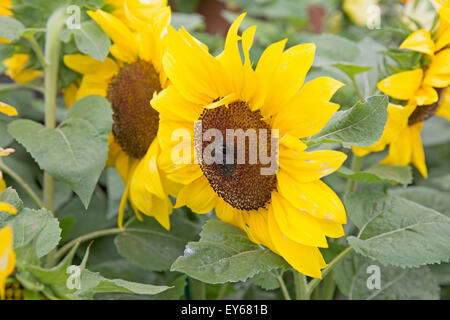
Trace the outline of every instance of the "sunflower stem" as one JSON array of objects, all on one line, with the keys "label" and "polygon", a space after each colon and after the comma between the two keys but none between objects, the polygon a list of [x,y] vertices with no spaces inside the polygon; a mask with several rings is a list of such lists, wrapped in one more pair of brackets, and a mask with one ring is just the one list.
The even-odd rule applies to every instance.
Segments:
[{"label": "sunflower stem", "polygon": [[[363,157],[360,157],[354,154],[353,153],[351,165],[351,170],[356,173],[360,171],[362,167],[363,163]],[[357,183],[358,182],[352,179],[348,179],[347,182],[347,184],[345,194],[348,194],[354,192],[356,189]]]},{"label": "sunflower stem", "polygon": [[322,279],[315,279],[311,280],[308,284],[307,293],[309,297],[313,291],[328,274],[329,272],[333,270],[334,267],[348,255],[352,252],[353,252],[353,248],[349,246],[345,249],[332,260],[331,261],[325,269],[323,269],[322,274]]},{"label": "sunflower stem", "polygon": [[228,282],[223,284],[222,285],[219,290],[218,294],[216,298],[216,300],[222,300],[226,293],[228,286]]},{"label": "sunflower stem", "polygon": [[364,97],[359,88],[357,84],[355,76],[352,76],[351,79],[353,85],[358,96],[360,100],[364,100]]},{"label": "sunflower stem", "polygon": [[[65,21],[65,8],[59,8],[51,15],[47,23],[45,49],[45,60],[46,64],[44,68],[45,83],[45,127],[53,129],[56,125],[56,108],[57,90],[58,70],[59,64],[60,42],[59,35]],[[44,172],[44,206],[53,213],[54,207],[54,181],[52,176],[48,172]]]},{"label": "sunflower stem", "polygon": [[193,300],[206,300],[206,290],[205,283],[202,282],[198,280],[191,279],[192,296]]},{"label": "sunflower stem", "polygon": [[43,67],[45,68],[47,66],[47,62],[45,59],[41,49],[35,38],[33,34],[30,34],[26,35],[25,33],[24,38],[25,38],[29,41],[36,55],[42,66]]},{"label": "sunflower stem", "polygon": [[4,172],[20,185],[35,203],[39,209],[43,207],[43,204],[39,197],[33,190],[26,182],[23,178],[12,169],[8,166],[0,159],[0,170]]},{"label": "sunflower stem", "polygon": [[296,300],[309,300],[310,298],[307,291],[307,283],[306,276],[294,270],[293,269],[294,276],[295,292],[296,296]]},{"label": "sunflower stem", "polygon": [[291,300],[291,298],[284,281],[281,273],[278,277],[277,275],[277,279],[280,285],[281,290],[286,301],[287,300]]},{"label": "sunflower stem", "polygon": [[50,260],[48,264],[51,266],[55,265],[72,247],[78,243],[79,243],[95,239],[101,237],[105,236],[118,234],[122,232],[119,228],[110,228],[112,229],[108,229],[97,231],[83,235],[74,239],[66,244],[53,254],[51,261]]}]

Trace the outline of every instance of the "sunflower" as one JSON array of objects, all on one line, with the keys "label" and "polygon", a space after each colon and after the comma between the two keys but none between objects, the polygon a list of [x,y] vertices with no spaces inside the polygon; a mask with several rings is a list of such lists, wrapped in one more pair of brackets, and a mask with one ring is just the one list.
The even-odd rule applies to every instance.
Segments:
[{"label": "sunflower", "polygon": [[12,247],[13,245],[13,235],[12,228],[9,226],[0,229],[0,297],[2,300],[5,299],[5,292],[6,280],[10,274],[14,271],[15,263],[15,253]]},{"label": "sunflower", "polygon": [[423,29],[414,32],[403,41],[399,48],[422,53],[426,58],[422,66],[413,70],[401,72],[388,77],[380,81],[377,86],[384,93],[395,99],[407,101],[405,107],[391,104],[388,107],[388,120],[381,139],[370,147],[352,147],[353,152],[360,157],[372,152],[381,151],[389,144],[389,154],[381,163],[385,164],[403,166],[412,163],[426,179],[428,173],[425,160],[425,155],[420,135],[424,121],[436,114],[450,120],[450,107],[448,103],[448,92],[447,88],[450,84],[450,34],[450,16],[448,7],[443,6],[439,11],[439,23],[434,42],[430,32]]},{"label": "sunflower", "polygon": [[153,11],[153,15],[144,22],[129,11],[125,11],[127,25],[113,15],[100,10],[88,13],[102,28],[112,40],[111,52],[112,58],[108,57],[102,62],[95,60],[89,56],[80,54],[66,55],[64,59],[65,65],[83,75],[78,89],[70,88],[74,100],[93,94],[101,95],[110,101],[113,111],[113,131],[109,138],[109,153],[107,165],[116,167],[125,183],[125,191],[119,208],[118,225],[122,229],[124,210],[128,198],[137,216],[141,220],[140,212],[156,218],[159,223],[167,229],[170,228],[169,214],[173,211],[168,195],[176,192],[174,184],[167,180],[158,168],[160,148],[156,135],[158,128],[158,112],[150,107],[150,101],[154,93],[162,90],[166,84],[166,77],[161,64],[164,47],[162,36],[170,21],[170,7],[163,7]]},{"label": "sunflower", "polygon": [[158,12],[167,7],[167,0],[153,0],[149,1],[135,0],[107,0],[105,3],[106,6],[112,6],[111,14],[118,18],[119,20],[123,21],[127,21],[130,13],[135,17],[143,21],[147,21],[151,22],[154,16],[158,14]]},{"label": "sunflower", "polygon": [[347,14],[351,21],[358,25],[362,27],[366,27],[368,22],[370,18],[370,8],[378,4],[378,0],[344,0],[342,5],[343,11]]},{"label": "sunflower", "polygon": [[[243,13],[229,28],[224,51],[216,58],[209,54],[206,47],[195,39],[184,29],[177,31],[169,27],[167,36],[168,46],[163,59],[163,64],[171,84],[152,99],[152,105],[160,114],[160,125],[158,138],[162,147],[161,166],[167,173],[168,178],[184,185],[177,195],[176,207],[187,206],[197,213],[206,213],[214,209],[219,218],[244,230],[251,241],[265,246],[283,257],[297,270],[311,277],[321,278],[321,271],[326,265],[318,247],[327,247],[326,237],[340,237],[344,235],[342,224],[346,223],[345,210],[339,198],[320,178],[331,173],[341,166],[346,157],[343,153],[335,151],[306,151],[306,145],[299,139],[318,133],[340,106],[328,101],[343,84],[328,77],[317,78],[304,84],[305,77],[313,62],[315,51],[315,44],[301,44],[284,51],[286,40],[272,44],[263,53],[256,68],[253,69],[249,54],[256,27],[251,27],[238,36],[238,29],[245,15]],[[262,174],[262,169],[268,168],[260,158],[255,164],[237,162],[235,154],[233,164],[181,161],[172,160],[172,155],[179,141],[172,141],[172,135],[179,129],[189,134],[188,149],[194,150],[197,160],[199,152],[194,143],[194,124],[200,124],[203,133],[210,129],[216,129],[223,133],[228,129],[243,130],[253,129],[258,132],[258,148],[273,149],[272,129],[278,129],[279,140],[277,173]],[[230,147],[234,148],[233,143],[222,145],[225,154]],[[242,45],[244,61],[240,58],[239,40]],[[250,158],[249,145],[245,145],[245,155]],[[264,136],[261,129],[269,133]]]},{"label": "sunflower", "polygon": [[[11,0],[0,0],[0,16],[10,16],[12,15],[12,11],[11,10],[13,5]],[[7,39],[0,36],[0,44],[3,44],[11,42]]]},{"label": "sunflower", "polygon": [[[1,102],[0,103],[0,112],[9,116],[16,116],[17,112],[15,108],[5,103]],[[0,212],[7,212],[12,214],[16,214],[17,212],[15,208],[10,204],[5,202],[0,202]],[[10,148],[4,149],[0,146],[0,157],[6,156],[14,152],[14,149]],[[0,192],[3,192],[6,188],[6,183],[3,178],[2,173],[0,170]],[[0,261],[1,263],[1,258]]]}]

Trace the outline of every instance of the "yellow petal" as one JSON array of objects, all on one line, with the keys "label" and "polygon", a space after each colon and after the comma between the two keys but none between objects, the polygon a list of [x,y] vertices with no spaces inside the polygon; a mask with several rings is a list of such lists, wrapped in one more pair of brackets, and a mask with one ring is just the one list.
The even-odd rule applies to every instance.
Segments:
[{"label": "yellow petal", "polygon": [[411,162],[412,152],[412,138],[410,132],[409,126],[406,126],[400,133],[397,139],[390,144],[388,156],[380,163],[384,164],[402,166],[406,166]]},{"label": "yellow petal", "polygon": [[435,45],[435,50],[438,51],[447,46],[450,44],[450,28],[447,28],[438,38]]},{"label": "yellow petal", "polygon": [[190,184],[184,187],[180,191],[178,195],[175,207],[176,209],[185,205],[189,207],[194,212],[202,214],[207,213],[212,210],[215,206],[217,201],[217,195],[209,184],[208,180],[203,176]]},{"label": "yellow petal", "polygon": [[119,69],[116,63],[112,59],[107,57],[103,62],[96,60],[89,55],[77,54],[71,54],[63,56],[63,61],[67,67],[81,74],[94,74],[100,79],[106,79],[110,78],[118,73]]},{"label": "yellow petal", "polygon": [[94,11],[96,12],[90,11],[87,12],[90,17],[97,22],[100,26],[108,35],[115,44],[120,47],[121,52],[123,52],[127,57],[127,62],[133,61],[137,58],[138,52],[138,47],[136,41],[136,37],[128,27],[120,20],[114,16],[101,10]]},{"label": "yellow petal", "polygon": [[307,213],[294,207],[277,192],[272,192],[272,206],[275,219],[282,233],[289,239],[308,246],[314,246],[326,248],[328,247],[326,239],[318,220]]},{"label": "yellow petal", "polygon": [[332,173],[338,169],[343,163],[347,157],[344,153],[336,151],[325,150],[309,152],[303,152],[299,154],[293,150],[287,150],[281,149],[279,160],[281,169],[287,172],[290,172],[295,179],[300,182],[312,182]]},{"label": "yellow petal", "polygon": [[14,116],[18,115],[18,113],[16,109],[10,105],[0,101],[0,112],[5,114],[9,116]]},{"label": "yellow petal", "polygon": [[277,174],[277,179],[278,191],[296,208],[307,212],[314,217],[321,219],[325,219],[344,224],[346,223],[346,216],[344,206],[339,198],[332,189],[328,187],[325,183],[320,180],[308,183],[300,183],[291,176],[289,172],[287,173],[280,169]]},{"label": "yellow petal", "polygon": [[438,95],[435,89],[431,87],[426,85],[422,85],[416,93],[415,98],[417,105],[421,106],[422,105],[428,105],[432,104],[438,100]]},{"label": "yellow petal", "polygon": [[311,67],[315,53],[315,45],[311,43],[307,44],[301,44],[290,48],[283,53],[281,57],[281,61],[277,62],[278,67],[272,75],[270,84],[268,88],[268,92],[262,110],[265,117],[270,116],[275,114],[281,110],[294,96],[303,84],[307,73]]},{"label": "yellow petal", "polygon": [[341,237],[345,235],[344,230],[342,224],[327,220],[320,219],[319,221],[319,219],[317,220],[321,227],[324,233],[327,237],[336,238],[337,238]]},{"label": "yellow petal", "polygon": [[278,225],[274,216],[272,208],[269,208],[268,215],[268,219],[269,233],[273,244],[281,256],[295,269],[305,275],[316,278],[321,278],[321,269],[323,266],[321,258],[321,254],[317,247],[306,246],[291,240],[284,236]]},{"label": "yellow petal", "polygon": [[427,178],[427,169],[425,161],[425,156],[424,151],[421,140],[420,133],[424,122],[420,122],[410,126],[411,137],[412,139],[412,162],[416,168],[417,168],[424,178]]},{"label": "yellow petal", "polygon": [[269,233],[268,224],[268,213],[266,209],[261,209],[257,211],[240,211],[235,209],[235,211],[239,211],[234,215],[239,215],[242,217],[240,218],[242,227],[247,234],[250,240],[255,243],[263,245],[267,247],[273,251],[278,254],[278,252],[273,244]]},{"label": "yellow petal", "polygon": [[0,212],[7,212],[11,214],[17,214],[17,209],[16,211],[15,207],[8,203],[4,202],[0,202]]},{"label": "yellow petal", "polygon": [[422,83],[423,73],[422,69],[416,69],[416,70],[401,72],[388,77],[379,82],[377,86],[381,91],[396,99],[404,100],[408,100],[412,98],[420,87],[421,83]]},{"label": "yellow petal", "polygon": [[407,49],[427,54],[431,56],[435,55],[434,54],[435,48],[434,42],[432,41],[430,33],[426,30],[422,29],[413,33],[404,40],[400,46],[400,49]]},{"label": "yellow petal", "polygon": [[450,121],[450,90],[446,88],[443,99],[439,107],[436,112],[436,116],[437,115],[446,119]]}]

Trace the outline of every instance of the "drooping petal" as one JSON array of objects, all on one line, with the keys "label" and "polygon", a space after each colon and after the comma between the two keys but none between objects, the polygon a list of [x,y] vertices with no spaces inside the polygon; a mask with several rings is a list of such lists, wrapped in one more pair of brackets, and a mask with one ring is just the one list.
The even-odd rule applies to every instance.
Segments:
[{"label": "drooping petal", "polygon": [[208,213],[210,211],[216,206],[217,199],[217,195],[209,184],[208,180],[203,176],[187,185],[181,189],[178,195],[175,207],[176,209],[185,205],[189,207],[193,211],[200,214]]},{"label": "drooping petal", "polygon": [[436,112],[436,116],[437,115],[446,119],[450,121],[450,90],[448,89],[447,89],[444,94],[444,95],[443,99],[439,107]]},{"label": "drooping petal", "polygon": [[423,126],[423,122],[420,122],[410,126],[410,131],[412,143],[412,162],[416,168],[417,168],[424,178],[427,178],[427,167],[425,161],[425,155],[420,135],[421,130]]},{"label": "drooping petal", "polygon": [[380,163],[384,164],[400,166],[404,166],[408,165],[411,161],[412,153],[412,142],[411,138],[410,129],[407,125],[400,133],[397,139],[390,144],[388,156]]},{"label": "drooping petal", "polygon": [[322,229],[317,219],[305,212],[296,208],[285,199],[277,192],[272,192],[272,206],[275,219],[282,233],[288,238],[304,245],[327,248],[328,247],[326,239]]},{"label": "drooping petal", "polygon": [[330,220],[338,223],[345,224],[346,222],[346,216],[344,206],[339,198],[332,189],[328,187],[325,183],[320,180],[308,183],[300,183],[282,170],[277,173],[277,184],[279,192],[296,208],[307,212],[317,218]]},{"label": "drooping petal", "polygon": [[402,72],[395,74],[384,79],[379,82],[377,86],[381,91],[396,99],[404,100],[408,100],[414,97],[415,93],[419,89],[422,82],[423,77],[423,73],[422,69],[414,69],[416,70]]},{"label": "drooping petal", "polygon": [[321,271],[322,266],[321,254],[318,247],[306,246],[291,240],[284,236],[278,225],[274,216],[273,209],[269,207],[268,214],[268,220],[269,232],[272,242],[279,253],[284,259],[298,271],[305,275],[317,278],[322,278]]},{"label": "drooping petal", "polygon": [[415,32],[410,35],[404,40],[400,46],[400,49],[407,49],[427,54],[433,57],[435,49],[435,45],[431,38],[430,33],[426,30],[422,29]]}]

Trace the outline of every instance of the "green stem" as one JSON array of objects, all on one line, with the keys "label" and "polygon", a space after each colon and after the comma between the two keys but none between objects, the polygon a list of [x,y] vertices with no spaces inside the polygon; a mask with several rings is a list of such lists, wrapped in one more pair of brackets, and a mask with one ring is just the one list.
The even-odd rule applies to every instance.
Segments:
[{"label": "green stem", "polygon": [[6,92],[22,88],[30,89],[35,90],[43,94],[45,93],[45,90],[41,87],[34,85],[30,83],[21,83],[23,84],[15,83],[7,83],[3,84],[0,84],[0,93]]},{"label": "green stem", "polygon": [[53,265],[54,265],[76,244],[94,239],[105,236],[110,235],[118,234],[122,232],[119,228],[110,228],[112,229],[108,229],[97,231],[90,233],[84,235],[74,239],[66,244],[62,247],[52,256],[52,261],[48,264]]},{"label": "green stem", "polygon": [[277,278],[278,281],[280,285],[281,290],[286,301],[287,300],[291,300],[291,298],[284,281],[282,275],[279,275]]},{"label": "green stem", "polygon": [[316,279],[311,280],[308,284],[307,292],[308,296],[312,293],[312,292],[319,284],[328,274],[334,267],[348,255],[353,251],[353,247],[347,247],[347,248],[334,258],[322,272],[322,279]]},{"label": "green stem", "polygon": [[[358,172],[361,170],[363,162],[363,157],[356,156],[354,153],[352,157],[351,170],[354,172]],[[352,179],[348,179],[347,182],[347,184],[345,194],[348,194],[354,192],[356,189],[357,181]]]},{"label": "green stem", "polygon": [[193,300],[206,300],[206,290],[205,283],[202,282],[198,280],[191,279],[192,296]]},{"label": "green stem", "polygon": [[309,300],[310,297],[308,296],[307,291],[307,283],[306,276],[294,270],[293,269],[294,277],[295,290],[296,296],[296,300]]},{"label": "green stem", "polygon": [[355,76],[352,76],[351,79],[353,85],[358,96],[360,100],[364,100],[364,97],[361,92],[356,82]]},{"label": "green stem", "polygon": [[332,300],[334,296],[336,285],[336,284],[335,280],[331,277],[328,277],[324,279],[321,286],[323,286],[322,299],[325,300]]},{"label": "green stem", "polygon": [[[46,66],[44,67],[45,83],[45,127],[53,129],[56,125],[56,111],[57,87],[60,46],[59,35],[65,21],[65,8],[60,8],[52,14],[47,23],[45,49],[45,56]],[[53,177],[46,172],[44,172],[44,204],[47,209],[53,212],[54,200],[54,182]]]},{"label": "green stem", "polygon": [[24,36],[30,43],[37,57],[41,64],[44,68],[47,66],[47,62],[45,59],[41,49],[35,38],[33,34],[29,34],[29,35]]},{"label": "green stem", "polygon": [[39,209],[43,207],[43,204],[39,197],[27,183],[12,169],[8,166],[0,159],[0,170],[4,172],[8,175],[21,186],[30,197],[35,203],[38,207]]},{"label": "green stem", "polygon": [[225,295],[226,291],[228,287],[228,283],[224,283],[220,288],[218,294],[216,298],[216,300],[222,300]]}]

